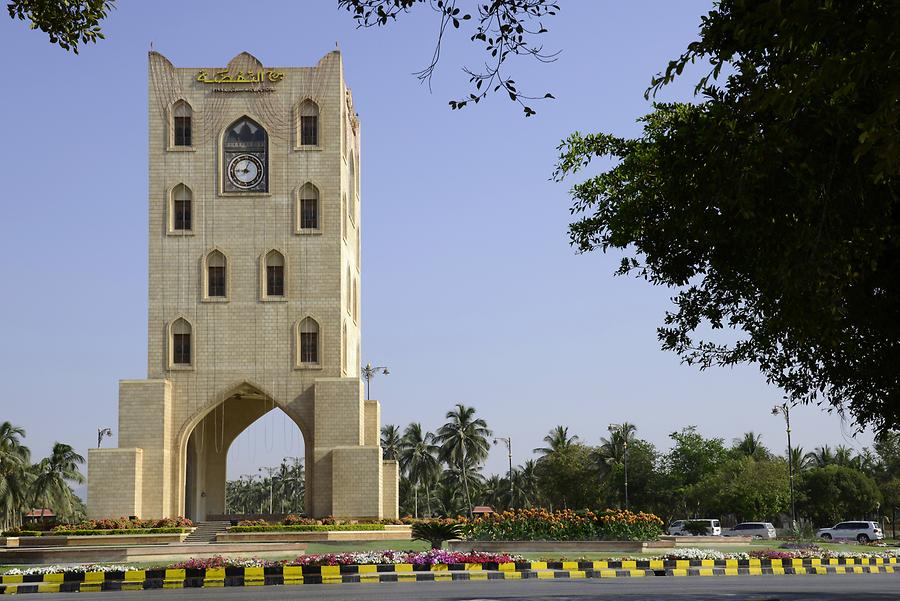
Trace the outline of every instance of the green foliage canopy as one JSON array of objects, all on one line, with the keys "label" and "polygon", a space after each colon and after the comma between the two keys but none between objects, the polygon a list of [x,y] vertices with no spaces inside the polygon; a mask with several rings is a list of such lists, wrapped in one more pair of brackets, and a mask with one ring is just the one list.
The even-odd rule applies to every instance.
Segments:
[{"label": "green foliage canopy", "polygon": [[825,402],[850,413],[858,423],[882,430],[900,427],[900,298],[897,177],[900,172],[900,31],[900,3],[877,0],[830,2],[721,0],[702,22],[699,38],[653,82],[652,92],[676,78],[690,62],[709,61],[712,70],[697,84],[703,100],[697,104],[658,104],[643,120],[643,134],[638,139],[576,132],[563,142],[555,175],[558,180],[582,170],[596,157],[612,157],[616,166],[573,186],[571,242],[580,251],[617,249],[625,254],[617,274],[636,274],[652,284],[674,288],[674,306],[657,332],[663,348],[702,368],[752,362],[794,402]]},{"label": "green foliage canopy", "polygon": [[871,477],[855,469],[836,465],[831,465],[821,468],[815,468],[806,472],[800,480],[799,493],[801,511],[818,526],[831,526],[842,520],[858,518],[872,512],[882,499],[878,486]]},{"label": "green foliage canopy", "polygon": [[100,27],[100,23],[114,7],[114,0],[10,0],[7,7],[10,18],[29,21],[31,29],[39,29],[48,34],[50,42],[78,54],[80,43],[95,43],[99,39],[105,39]]}]

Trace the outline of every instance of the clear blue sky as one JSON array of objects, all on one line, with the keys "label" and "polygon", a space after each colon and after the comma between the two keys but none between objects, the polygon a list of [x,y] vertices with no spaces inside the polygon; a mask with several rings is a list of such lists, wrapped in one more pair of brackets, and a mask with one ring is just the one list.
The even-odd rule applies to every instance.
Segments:
[{"label": "clear blue sky", "polygon": [[[421,9],[386,30],[359,30],[334,1],[304,2],[122,1],[103,26],[108,39],[76,56],[49,45],[45,35],[0,16],[0,49],[7,58],[2,96],[6,142],[0,148],[3,182],[0,248],[0,368],[4,385],[0,418],[25,427],[33,454],[43,456],[55,440],[69,442],[82,452],[95,443],[97,426],[117,426],[117,380],[146,377],[147,211],[146,55],[151,43],[177,66],[224,64],[243,49],[270,65],[312,65],[339,42],[362,125],[363,288],[363,359],[390,367],[393,374],[373,380],[373,396],[382,400],[383,422],[404,425],[413,418],[433,430],[453,403],[473,404],[498,435],[513,436],[514,462],[525,461],[551,427],[563,423],[587,442],[595,444],[611,422],[636,422],[639,435],[667,449],[669,433],[689,424],[727,440],[753,429],[775,450],[784,448],[784,423],[769,412],[782,395],[750,367],[699,372],[660,350],[655,333],[671,292],[612,275],[617,257],[575,254],[568,244],[568,185],[550,182],[558,142],[573,130],[636,134],[635,119],[649,110],[643,95],[650,78],[695,37],[700,17],[712,4],[701,1],[563,2],[559,16],[547,20],[546,48],[563,50],[556,64],[514,64],[514,77],[525,91],[552,92],[558,100],[536,104],[538,116],[525,120],[517,107],[500,96],[462,112],[450,112],[446,100],[469,90],[458,63],[478,57],[463,36],[450,37],[430,93],[412,76],[429,58],[437,26],[433,13]],[[298,432],[279,413],[252,426],[232,448],[231,476],[298,454]],[[808,449],[823,444],[870,444],[868,434],[851,440],[837,417],[809,407],[795,410],[794,441]],[[687,79],[666,91],[666,99],[690,99],[693,80]],[[494,449],[487,471],[505,471],[505,450]]]}]

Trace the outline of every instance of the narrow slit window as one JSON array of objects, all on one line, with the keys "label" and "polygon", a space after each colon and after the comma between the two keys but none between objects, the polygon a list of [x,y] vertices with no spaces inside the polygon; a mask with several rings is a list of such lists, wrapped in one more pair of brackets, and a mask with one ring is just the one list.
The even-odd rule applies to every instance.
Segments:
[{"label": "narrow slit window", "polygon": [[314,185],[307,183],[302,188],[300,192],[300,229],[318,229],[319,225],[318,220],[318,214],[319,194],[318,190]]},{"label": "narrow slit window", "polygon": [[188,231],[192,230],[192,194],[189,188],[183,185],[178,185],[173,192],[173,230],[180,231]]},{"label": "narrow slit window", "polygon": [[318,146],[318,124],[319,110],[317,105],[310,100],[305,100],[300,107],[300,146]]},{"label": "narrow slit window", "polygon": [[278,297],[284,296],[284,258],[282,254],[276,251],[271,251],[266,258],[266,295]]},{"label": "narrow slit window", "polygon": [[172,360],[174,365],[191,365],[191,326],[183,319],[178,319],[172,326]]},{"label": "narrow slit window", "polygon": [[174,146],[188,147],[192,146],[192,111],[189,105],[185,101],[180,101],[175,105],[173,118],[174,120]]},{"label": "narrow slit window", "polygon": [[207,270],[208,280],[207,295],[210,297],[226,297],[226,261],[224,256],[220,251],[215,251],[209,255],[207,263]]},{"label": "narrow slit window", "polygon": [[300,362],[303,364],[314,364],[319,362],[319,328],[317,322],[311,318],[305,318],[300,325]]}]

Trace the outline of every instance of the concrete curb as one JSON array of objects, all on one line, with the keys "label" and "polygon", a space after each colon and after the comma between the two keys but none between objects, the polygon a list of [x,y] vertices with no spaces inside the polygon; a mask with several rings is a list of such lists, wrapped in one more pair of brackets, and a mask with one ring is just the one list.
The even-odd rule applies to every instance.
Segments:
[{"label": "concrete curb", "polygon": [[[498,569],[484,569],[481,564],[436,565],[416,570],[410,564],[347,566],[294,566],[257,568],[172,569],[77,573],[22,576],[3,576],[0,594],[14,594],[48,592],[88,592],[178,588],[205,588],[240,586],[401,582],[431,582],[539,579],[631,578],[638,577],[690,577],[759,575],[895,574],[900,572],[896,563],[874,565],[830,565],[746,567],[704,566],[680,568],[676,567],[654,569],[647,567],[587,567],[583,569],[554,569],[545,562],[525,562],[530,566],[524,569],[524,564],[494,564]],[[584,564],[620,564],[624,562],[580,562]],[[578,562],[551,562],[563,564],[568,568]]]}]

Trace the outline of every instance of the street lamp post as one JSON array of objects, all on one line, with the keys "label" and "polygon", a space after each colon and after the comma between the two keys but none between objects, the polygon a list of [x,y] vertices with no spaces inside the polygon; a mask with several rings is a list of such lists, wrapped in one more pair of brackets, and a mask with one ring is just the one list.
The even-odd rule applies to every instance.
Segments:
[{"label": "street lamp post", "polygon": [[627,432],[623,441],[623,457],[624,479],[624,502],[626,512],[629,508],[628,491],[628,472],[627,455],[628,447]]},{"label": "street lamp post", "polygon": [[273,513],[274,482],[273,474],[277,471],[277,468],[269,467],[262,467],[258,469],[261,473],[264,469],[268,473],[270,484],[269,515],[271,516]]},{"label": "street lamp post", "polygon": [[508,452],[509,472],[510,503],[511,508],[513,504],[513,471],[512,465],[511,442],[511,437],[498,437],[493,440],[493,442],[496,446],[501,440],[507,447]]},{"label": "street lamp post", "polygon": [[792,453],[790,417],[790,407],[786,401],[780,405],[776,405],[772,410],[773,415],[781,414],[785,417],[787,438],[788,450],[789,478],[791,510],[791,522],[792,530],[796,531],[797,527],[794,488],[794,469]]},{"label": "street lamp post", "polygon": [[376,376],[379,372],[384,375],[391,375],[387,366],[377,366],[373,367],[370,363],[368,363],[361,368],[361,375],[364,379],[366,383],[366,400],[370,399],[369,389],[370,391],[370,380]]},{"label": "street lamp post", "polygon": [[257,475],[249,474],[243,474],[239,477],[242,482],[246,477],[247,481],[247,491],[245,497],[245,501],[244,508],[245,514],[249,514],[250,505],[249,507],[252,491],[252,483],[253,479]]},{"label": "street lamp post", "polygon": [[98,428],[98,443],[97,448],[101,448],[102,439],[105,437],[112,437],[112,429],[108,428]]},{"label": "street lamp post", "polygon": [[[292,460],[295,466],[299,465],[302,460],[300,457],[293,456],[283,457],[283,461]],[[291,508],[292,512],[296,511],[297,509],[296,497],[292,493],[291,498]],[[282,507],[283,505],[283,495],[282,497]],[[296,487],[293,489],[296,490]]]}]

